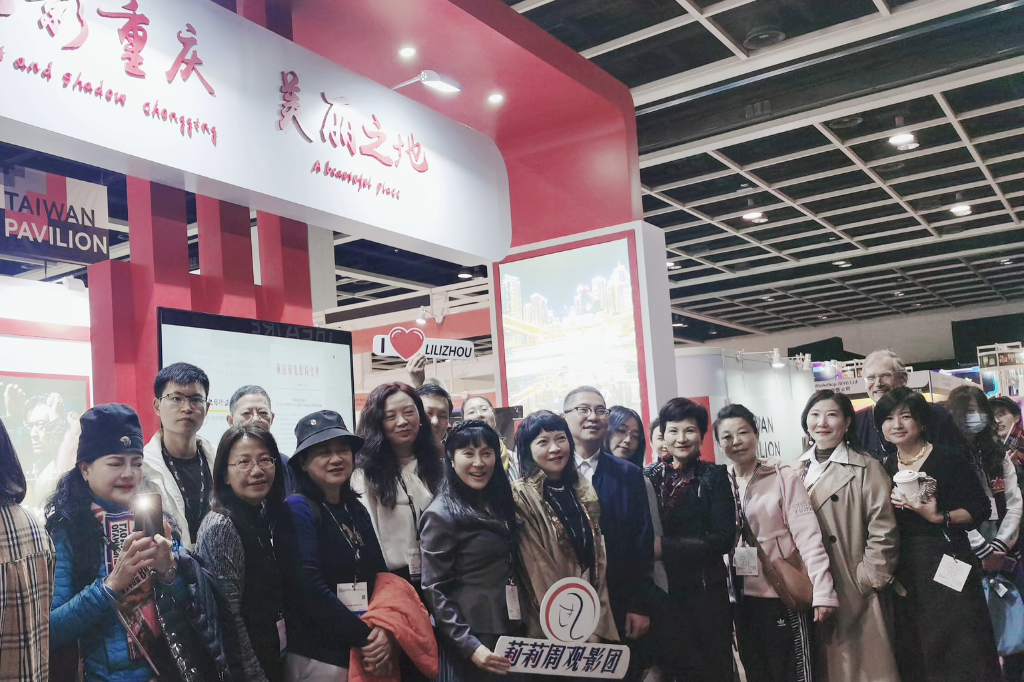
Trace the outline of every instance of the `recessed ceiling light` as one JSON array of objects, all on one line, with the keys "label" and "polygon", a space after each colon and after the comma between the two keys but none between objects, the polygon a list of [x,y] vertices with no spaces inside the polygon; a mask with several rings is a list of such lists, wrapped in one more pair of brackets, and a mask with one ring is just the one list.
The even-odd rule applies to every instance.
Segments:
[{"label": "recessed ceiling light", "polygon": [[492,104],[499,104],[503,102],[505,98],[502,93],[495,92],[488,96],[488,101]]},{"label": "recessed ceiling light", "polygon": [[766,295],[764,296],[760,296],[761,300],[768,302],[775,300],[773,299],[775,298],[770,295]]},{"label": "recessed ceiling light", "polygon": [[950,212],[959,217],[963,217],[972,214],[972,207],[967,204],[962,203],[954,205],[950,208]]},{"label": "recessed ceiling light", "polygon": [[406,46],[399,50],[399,55],[404,58],[409,58],[415,56],[417,52],[416,48],[410,46]]},{"label": "recessed ceiling light", "polygon": [[748,32],[743,41],[743,46],[749,50],[753,50],[762,49],[783,42],[786,37],[786,33],[776,26],[768,25],[753,28]]},{"label": "recessed ceiling light", "polygon": [[473,277],[473,273],[469,267],[463,267],[459,272],[457,276],[461,279],[470,279]]},{"label": "recessed ceiling light", "polygon": [[901,151],[907,151],[915,148],[919,146],[915,136],[913,133],[905,132],[907,133],[900,133],[890,137],[888,140],[889,144]]},{"label": "recessed ceiling light", "polygon": [[903,297],[904,295],[905,294],[901,291],[896,291],[892,294],[896,297]]},{"label": "recessed ceiling light", "polygon": [[915,303],[911,306],[915,308],[921,307],[921,304],[919,303]]},{"label": "recessed ceiling light", "polygon": [[827,320],[829,316],[823,315],[818,318],[822,320]]},{"label": "recessed ceiling light", "polygon": [[1000,261],[1000,265],[1010,265],[1014,263],[1011,259],[1007,258]]},{"label": "recessed ceiling light", "polygon": [[749,221],[755,221],[764,217],[764,213],[759,211],[756,211],[747,213],[742,216],[743,219]]},{"label": "recessed ceiling light", "polygon": [[709,330],[708,333],[710,335],[717,335],[717,331],[713,329],[711,330]]},{"label": "recessed ceiling light", "polygon": [[847,268],[852,266],[847,260],[843,260],[832,261],[832,265],[842,268]]}]

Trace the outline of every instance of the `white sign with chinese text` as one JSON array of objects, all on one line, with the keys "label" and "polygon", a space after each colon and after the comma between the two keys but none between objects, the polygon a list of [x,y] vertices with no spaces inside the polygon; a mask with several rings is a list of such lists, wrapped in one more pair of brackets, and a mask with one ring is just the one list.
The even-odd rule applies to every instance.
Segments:
[{"label": "white sign with chinese text", "polygon": [[347,70],[207,0],[0,0],[0,140],[274,213],[300,221],[462,262],[501,261],[512,241],[507,174],[500,152],[489,138],[387,88]]},{"label": "white sign with chinese text", "polygon": [[603,679],[622,679],[628,670],[630,657],[629,647],[622,645],[592,643],[570,644],[549,640],[501,636],[496,644],[495,653],[506,658],[512,665],[510,671],[530,674]]}]

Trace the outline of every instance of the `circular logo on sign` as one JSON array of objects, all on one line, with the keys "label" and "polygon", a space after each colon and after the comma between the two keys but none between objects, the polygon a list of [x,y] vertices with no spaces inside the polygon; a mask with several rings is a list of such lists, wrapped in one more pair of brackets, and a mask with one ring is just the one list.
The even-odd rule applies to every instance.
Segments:
[{"label": "circular logo on sign", "polygon": [[565,578],[553,584],[546,593],[540,605],[540,617],[542,630],[549,639],[565,643],[577,643],[587,641],[596,630],[601,614],[601,609],[598,593],[590,583],[579,578]]},{"label": "circular logo on sign", "polygon": [[126,447],[130,445],[131,441],[130,437],[126,436],[122,436],[120,439],[121,444]]}]

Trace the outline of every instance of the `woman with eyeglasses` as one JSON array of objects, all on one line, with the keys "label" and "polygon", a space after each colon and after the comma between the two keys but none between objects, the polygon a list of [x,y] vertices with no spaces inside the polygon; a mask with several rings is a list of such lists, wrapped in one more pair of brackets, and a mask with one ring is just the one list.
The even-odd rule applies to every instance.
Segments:
[{"label": "woman with eyeglasses", "polygon": [[520,527],[517,543],[521,559],[519,583],[526,592],[529,637],[544,638],[539,618],[541,600],[554,583],[566,577],[582,578],[591,584],[599,595],[602,614],[594,636],[607,641],[618,641],[619,637],[610,606],[606,576],[607,561],[600,526],[600,504],[593,487],[577,470],[574,458],[575,444],[566,420],[560,415],[545,410],[532,413],[521,424],[516,437],[516,450],[519,456],[521,477],[512,486]]},{"label": "woman with eyeglasses", "polygon": [[361,649],[365,671],[375,675],[391,675],[395,670],[396,647],[393,635],[383,628],[369,626],[360,618],[367,610],[380,574],[388,570],[369,516],[351,485],[355,455],[363,445],[363,439],[350,432],[338,412],[324,410],[304,416],[295,426],[296,448],[288,463],[296,477],[296,493],[286,499],[288,512],[280,517],[276,548],[284,579],[287,634],[286,682],[347,682],[352,648]]},{"label": "woman with eyeglasses", "polygon": [[[423,585],[424,598],[437,625],[441,655],[441,682],[483,682],[508,678],[509,661],[495,651],[497,639],[504,635],[521,636],[525,629],[523,592],[515,582],[517,524],[511,487],[500,461],[500,437],[490,426],[481,421],[467,421],[454,427],[445,441],[445,477],[440,491],[422,517]],[[509,605],[508,590],[511,585],[517,598]]]},{"label": "woman with eyeglasses", "polygon": [[930,406],[922,395],[904,386],[885,394],[874,406],[874,421],[886,440],[897,450],[885,459],[885,467],[898,484],[890,494],[900,532],[900,554],[895,577],[904,590],[895,600],[895,654],[902,682],[997,682],[1002,679],[991,621],[983,591],[981,563],[971,550],[967,534],[991,516],[991,504],[966,452],[930,442],[926,426]]},{"label": "woman with eyeglasses", "polygon": [[283,465],[275,439],[260,424],[230,427],[221,437],[213,468],[213,489],[211,509],[199,529],[196,553],[213,576],[218,579],[226,597],[226,613],[222,614],[225,631],[229,634],[227,651],[230,668],[247,682],[283,682],[285,644],[283,583],[273,540],[274,528],[284,500],[284,478]]}]

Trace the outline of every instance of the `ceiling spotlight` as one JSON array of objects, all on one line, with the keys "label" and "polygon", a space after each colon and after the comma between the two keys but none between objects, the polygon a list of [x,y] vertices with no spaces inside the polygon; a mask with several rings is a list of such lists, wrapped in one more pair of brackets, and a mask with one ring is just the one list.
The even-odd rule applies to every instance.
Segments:
[{"label": "ceiling spotlight", "polygon": [[765,295],[760,297],[761,300],[768,302],[775,300],[773,299],[775,298],[770,295]]},{"label": "ceiling spotlight", "polygon": [[917,308],[921,307],[921,304],[919,303],[914,303],[912,306],[913,308]]},{"label": "ceiling spotlight", "polygon": [[421,325],[425,325],[427,321],[426,317],[427,317],[426,307],[421,307],[418,315],[416,319],[416,323]]},{"label": "ceiling spotlight", "polygon": [[672,326],[676,328],[684,328],[688,326],[684,322],[680,322],[674,322]]},{"label": "ceiling spotlight", "polygon": [[502,93],[495,92],[488,96],[488,101],[492,104],[499,104],[503,102],[505,98]]},{"label": "ceiling spotlight", "polygon": [[950,208],[951,213],[958,217],[962,217],[967,216],[972,214],[972,209],[970,205],[966,204],[956,204]]},{"label": "ceiling spotlight", "polygon": [[1007,258],[999,261],[1000,265],[1012,265],[1013,263],[1012,259]]},{"label": "ceiling spotlight", "polygon": [[667,267],[670,269],[677,269],[681,266],[679,264],[673,261],[667,261]]},{"label": "ceiling spotlight", "polygon": [[856,115],[851,115],[832,120],[826,124],[830,129],[835,131],[851,129],[861,124],[864,120],[862,116]]},{"label": "ceiling spotlight", "polygon": [[[889,144],[895,147],[900,151],[909,151],[917,148],[919,145],[914,134],[910,132],[904,132],[891,136],[888,140]],[[896,128],[904,125],[902,116],[895,119]]]},{"label": "ceiling spotlight", "polygon": [[838,260],[831,263],[835,267],[845,268],[852,267],[852,264],[845,260]]},{"label": "ceiling spotlight", "polygon": [[417,51],[415,47],[407,46],[399,49],[399,55],[404,58],[410,58],[416,55]]},{"label": "ceiling spotlight", "polygon": [[393,87],[392,90],[397,90],[418,82],[422,82],[425,85],[440,92],[449,93],[461,92],[461,87],[458,82],[450,78],[438,74],[437,72],[429,70],[424,70],[417,76]]},{"label": "ceiling spotlight", "polygon": [[744,47],[750,50],[762,49],[783,42],[786,37],[786,33],[776,26],[770,25],[766,25],[753,28],[747,33],[742,43]]},{"label": "ceiling spotlight", "polygon": [[473,273],[469,267],[462,267],[458,273],[458,278],[466,280],[473,278]]},{"label": "ceiling spotlight", "polygon": [[828,316],[824,315],[823,315],[819,317],[819,319],[825,321],[823,320],[828,320]]},{"label": "ceiling spotlight", "polygon": [[709,336],[710,335],[717,335],[718,332],[716,330],[712,329],[708,331]]},{"label": "ceiling spotlight", "polygon": [[785,363],[782,358],[780,348],[774,348],[772,352],[772,366],[778,368],[784,367]]},{"label": "ceiling spotlight", "polygon": [[753,197],[748,197],[747,203],[750,210],[741,217],[745,220],[757,224],[762,224],[769,221],[768,219],[762,211],[756,210]]},{"label": "ceiling spotlight", "polygon": [[900,291],[896,291],[892,294],[896,297],[902,297],[904,296],[904,292]]}]

